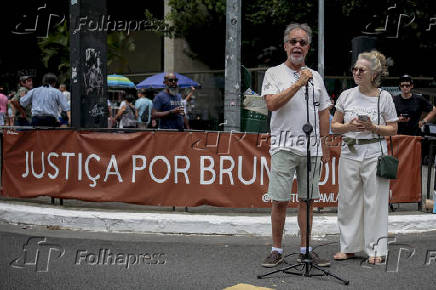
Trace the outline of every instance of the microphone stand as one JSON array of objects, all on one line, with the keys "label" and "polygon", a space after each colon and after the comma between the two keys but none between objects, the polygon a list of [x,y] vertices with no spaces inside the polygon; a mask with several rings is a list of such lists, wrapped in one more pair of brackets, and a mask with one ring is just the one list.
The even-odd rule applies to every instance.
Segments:
[{"label": "microphone stand", "polygon": [[[309,196],[309,191],[310,183],[309,178],[311,170],[312,170],[311,165],[310,139],[310,135],[313,131],[313,127],[310,122],[309,115],[309,94],[308,90],[309,84],[310,79],[306,85],[305,91],[306,109],[306,122],[303,126],[302,129],[306,136],[306,144],[307,174],[306,178],[307,194],[307,198],[302,200],[306,203],[306,252],[301,262],[291,265],[287,267],[270,272],[263,275],[258,275],[257,278],[260,279],[275,273],[281,272],[289,274],[308,277],[321,276],[331,276],[342,282],[345,285],[349,285],[349,281],[345,280],[330,272],[322,268],[317,265],[313,264],[313,260],[311,255],[309,252],[309,241],[311,229],[310,228],[310,206],[312,202],[312,198],[311,193]],[[313,268],[318,270],[322,273],[316,273],[314,274],[310,273]],[[291,269],[295,269],[299,272],[290,271]]]}]

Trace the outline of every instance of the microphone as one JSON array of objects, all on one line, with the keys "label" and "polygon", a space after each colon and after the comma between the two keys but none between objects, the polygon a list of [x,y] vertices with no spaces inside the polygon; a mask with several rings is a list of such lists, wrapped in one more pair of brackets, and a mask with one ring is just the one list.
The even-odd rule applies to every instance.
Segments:
[{"label": "microphone", "polygon": [[[300,68],[300,72],[302,70],[307,70],[305,69],[310,70],[307,66],[303,66]],[[313,77],[310,77],[308,81],[309,84],[310,82],[313,86]]]}]

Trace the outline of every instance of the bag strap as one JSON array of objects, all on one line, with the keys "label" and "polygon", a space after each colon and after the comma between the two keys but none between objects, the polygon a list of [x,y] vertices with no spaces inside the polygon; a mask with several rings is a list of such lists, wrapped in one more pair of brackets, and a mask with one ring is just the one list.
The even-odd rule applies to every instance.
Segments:
[{"label": "bag strap", "polygon": [[[378,125],[380,125],[380,102],[381,94],[382,90],[380,89],[378,97],[377,107],[378,119]],[[389,136],[390,140],[391,155],[394,156],[393,149],[393,141],[391,136]],[[382,139],[380,135],[378,133],[380,146],[382,157],[383,155],[383,151],[381,143],[381,139]],[[388,155],[388,152],[387,153]]]}]

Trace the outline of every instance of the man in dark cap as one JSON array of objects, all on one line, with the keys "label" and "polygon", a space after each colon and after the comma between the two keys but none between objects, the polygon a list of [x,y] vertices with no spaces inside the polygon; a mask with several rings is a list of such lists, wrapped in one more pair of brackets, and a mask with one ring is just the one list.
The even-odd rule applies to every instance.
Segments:
[{"label": "man in dark cap", "polygon": [[430,122],[436,115],[436,108],[427,100],[422,95],[418,95],[411,92],[413,85],[413,78],[409,75],[402,75],[399,80],[399,85],[402,93],[393,97],[394,102],[399,119],[398,124],[398,134],[407,135],[418,136],[422,135],[420,129],[424,123]]},{"label": "man in dark cap", "polygon": [[61,91],[56,88],[57,78],[54,74],[50,73],[43,75],[42,86],[31,90],[23,97],[20,100],[20,105],[25,107],[31,104],[32,121],[31,125],[34,126],[59,127],[58,116],[60,111],[66,111],[69,121],[70,119],[70,106]]}]

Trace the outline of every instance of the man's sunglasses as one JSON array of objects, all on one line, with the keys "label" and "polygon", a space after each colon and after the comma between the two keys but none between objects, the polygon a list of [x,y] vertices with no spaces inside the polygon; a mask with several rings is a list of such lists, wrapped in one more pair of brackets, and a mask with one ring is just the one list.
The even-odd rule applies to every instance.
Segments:
[{"label": "man's sunglasses", "polygon": [[300,43],[301,46],[305,46],[309,43],[306,40],[302,39],[299,40],[294,38],[289,40],[288,39],[288,43],[289,43],[294,46],[298,43]]},{"label": "man's sunglasses", "polygon": [[409,88],[412,86],[409,84],[403,84],[399,86],[402,88]]},{"label": "man's sunglasses", "polygon": [[168,82],[178,82],[178,79],[176,78],[170,78],[172,79],[167,79]]}]

